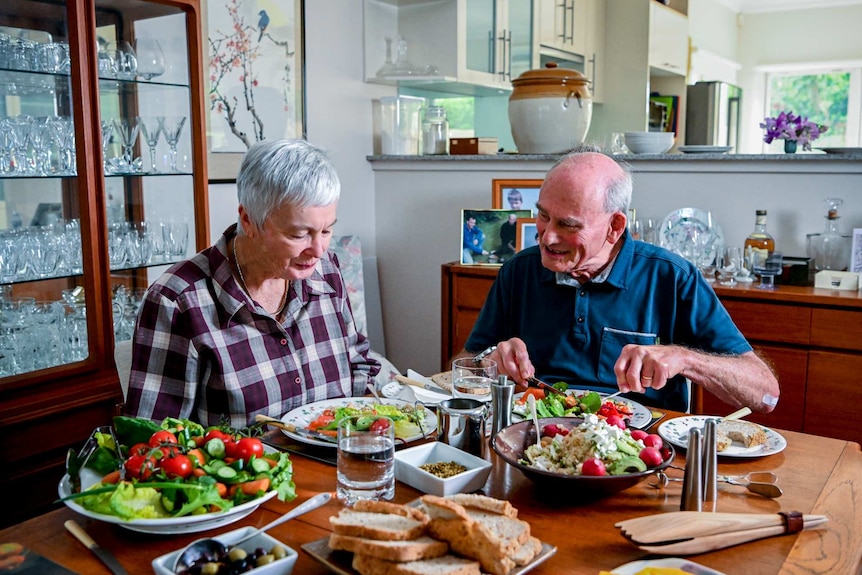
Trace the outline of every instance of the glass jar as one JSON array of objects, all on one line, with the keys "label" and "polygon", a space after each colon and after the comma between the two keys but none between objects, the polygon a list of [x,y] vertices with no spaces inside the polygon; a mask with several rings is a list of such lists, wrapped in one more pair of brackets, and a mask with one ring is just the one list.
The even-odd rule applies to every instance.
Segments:
[{"label": "glass jar", "polygon": [[425,111],[422,127],[422,155],[444,155],[449,153],[449,126],[445,109],[441,106],[428,106]]}]

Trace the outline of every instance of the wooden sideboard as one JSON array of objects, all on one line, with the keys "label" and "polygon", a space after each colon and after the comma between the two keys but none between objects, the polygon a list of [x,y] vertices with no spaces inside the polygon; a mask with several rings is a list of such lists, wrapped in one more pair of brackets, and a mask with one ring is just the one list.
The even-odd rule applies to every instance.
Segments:
[{"label": "wooden sideboard", "polygon": [[[842,291],[809,287],[780,286],[774,291],[760,290],[752,284],[731,287],[715,285],[715,290],[739,328],[761,355],[772,364],[778,376],[782,391],[779,405],[771,414],[753,414],[748,418],[768,426],[854,441],[862,444],[862,326],[862,293],[855,291]],[[442,329],[441,366],[445,369],[451,357],[463,348],[499,268],[488,266],[470,266],[451,263],[442,265]],[[732,408],[695,386],[694,413],[727,414]]]}]

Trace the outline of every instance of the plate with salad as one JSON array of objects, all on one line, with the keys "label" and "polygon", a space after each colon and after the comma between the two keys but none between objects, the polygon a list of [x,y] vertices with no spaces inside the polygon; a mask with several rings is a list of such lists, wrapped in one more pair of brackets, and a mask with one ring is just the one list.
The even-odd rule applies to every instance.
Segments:
[{"label": "plate with salad", "polygon": [[[407,443],[423,438],[436,430],[437,424],[436,414],[420,404],[414,404],[403,400],[354,397],[319,401],[299,407],[282,416],[282,422],[289,426],[323,434],[335,439],[338,421],[344,417],[366,415],[369,419],[369,426],[377,417],[384,416],[391,418],[394,423],[396,441]],[[321,440],[288,430],[283,428],[283,433],[294,440],[315,446],[335,448],[336,442]]]},{"label": "plate with salad", "polygon": [[259,437],[250,436],[251,429],[237,430],[224,426],[204,427],[188,420],[168,418],[160,423],[140,418],[120,416],[114,418],[114,425],[97,428],[80,451],[71,450],[67,456],[67,470],[58,487],[59,498],[73,511],[90,518],[119,525],[133,531],[162,535],[200,532],[230,524],[252,513],[264,502],[277,496],[282,502],[296,498],[291,465],[287,452],[267,453]]},{"label": "plate with salad", "polygon": [[641,429],[647,428],[652,420],[652,411],[638,403],[622,397],[605,400],[608,394],[588,390],[568,389],[565,383],[557,383],[556,387],[567,394],[566,398],[553,393],[546,393],[543,389],[531,388],[525,392],[514,395],[513,416],[516,421],[530,416],[527,401],[527,395],[532,393],[536,398],[537,415],[541,418],[556,417],[582,417],[587,414],[595,414],[604,420],[612,416],[621,418],[625,422],[626,426]]}]

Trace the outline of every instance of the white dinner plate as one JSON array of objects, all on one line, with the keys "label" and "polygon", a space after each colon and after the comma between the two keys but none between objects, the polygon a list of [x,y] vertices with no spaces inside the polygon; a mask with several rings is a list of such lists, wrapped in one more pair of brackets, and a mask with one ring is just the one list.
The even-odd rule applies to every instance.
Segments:
[{"label": "white dinner plate", "polygon": [[[787,445],[786,439],[778,433],[768,428],[761,426],[767,437],[766,443],[748,448],[735,441],[726,449],[717,453],[719,456],[741,458],[761,457],[775,454],[784,450]],[[665,440],[677,447],[685,449],[687,445],[689,430],[693,428],[703,428],[707,419],[715,419],[717,416],[684,416],[663,422],[658,429],[658,434]]]},{"label": "white dinner plate", "polygon": [[[78,514],[101,521],[118,525],[130,530],[149,534],[166,535],[192,533],[209,530],[235,522],[245,517],[257,509],[262,504],[278,494],[274,490],[266,493],[260,498],[235,506],[225,511],[172,518],[144,519],[136,519],[128,520],[115,516],[97,513],[86,509],[74,500],[63,501],[67,506]],[[85,468],[81,473],[82,488],[84,489],[98,482],[102,477]],[[58,487],[58,493],[61,498],[71,494],[71,488],[68,475],[64,475]]]},{"label": "white dinner plate", "polygon": [[[618,397],[613,400],[629,404],[633,413],[630,419],[627,423],[628,427],[640,429],[646,428],[652,420],[652,414],[651,410],[644,406],[627,398],[622,397]],[[520,405],[516,403],[513,409],[513,415],[516,419],[516,422],[522,420],[526,415],[526,404]],[[581,395],[588,392],[589,390],[570,389],[566,391],[570,395]],[[516,401],[523,396],[523,393],[518,393],[513,396]],[[597,392],[603,398],[610,394]]]},{"label": "white dinner plate", "polygon": [[686,252],[686,247],[691,245],[696,235],[702,236],[698,241],[709,248],[703,259],[711,262],[715,257],[718,250],[724,246],[724,237],[721,228],[709,212],[695,208],[680,208],[667,215],[662,221],[658,232],[660,246],[684,257]]},{"label": "white dinner plate", "polygon": [[684,146],[679,146],[678,148],[680,152],[688,154],[717,153],[726,153],[732,150],[733,146],[695,145],[688,145]]},{"label": "white dinner plate", "polygon": [[694,575],[724,575],[723,573],[685,559],[671,557],[656,559],[634,561],[615,568],[610,572],[614,575],[634,575],[649,567],[662,568],[675,568]]},{"label": "white dinner plate", "polygon": [[[343,398],[319,401],[301,406],[285,414],[281,419],[286,424],[291,424],[299,428],[307,428],[309,424],[319,417],[327,409],[333,409],[350,405],[362,406],[366,405],[383,404],[392,405],[397,407],[412,406],[410,402],[394,399],[385,399],[379,400],[375,398],[353,397],[355,398]],[[423,408],[425,417],[422,427],[424,433],[401,439],[406,443],[419,439],[435,431],[437,426],[436,415],[427,408]],[[293,440],[316,446],[332,448],[336,447],[335,443],[318,440],[282,429],[282,432]]]}]

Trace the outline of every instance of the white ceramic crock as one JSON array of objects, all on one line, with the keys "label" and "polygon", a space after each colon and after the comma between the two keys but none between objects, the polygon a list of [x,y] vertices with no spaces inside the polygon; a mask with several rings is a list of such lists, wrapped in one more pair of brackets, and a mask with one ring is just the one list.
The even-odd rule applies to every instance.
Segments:
[{"label": "white ceramic crock", "polygon": [[588,86],[590,81],[578,71],[556,67],[556,63],[550,61],[544,69],[526,71],[512,82],[514,87],[508,103],[508,114],[513,138],[520,154],[547,154],[564,153],[584,143],[590,125],[592,112],[592,101]]}]

